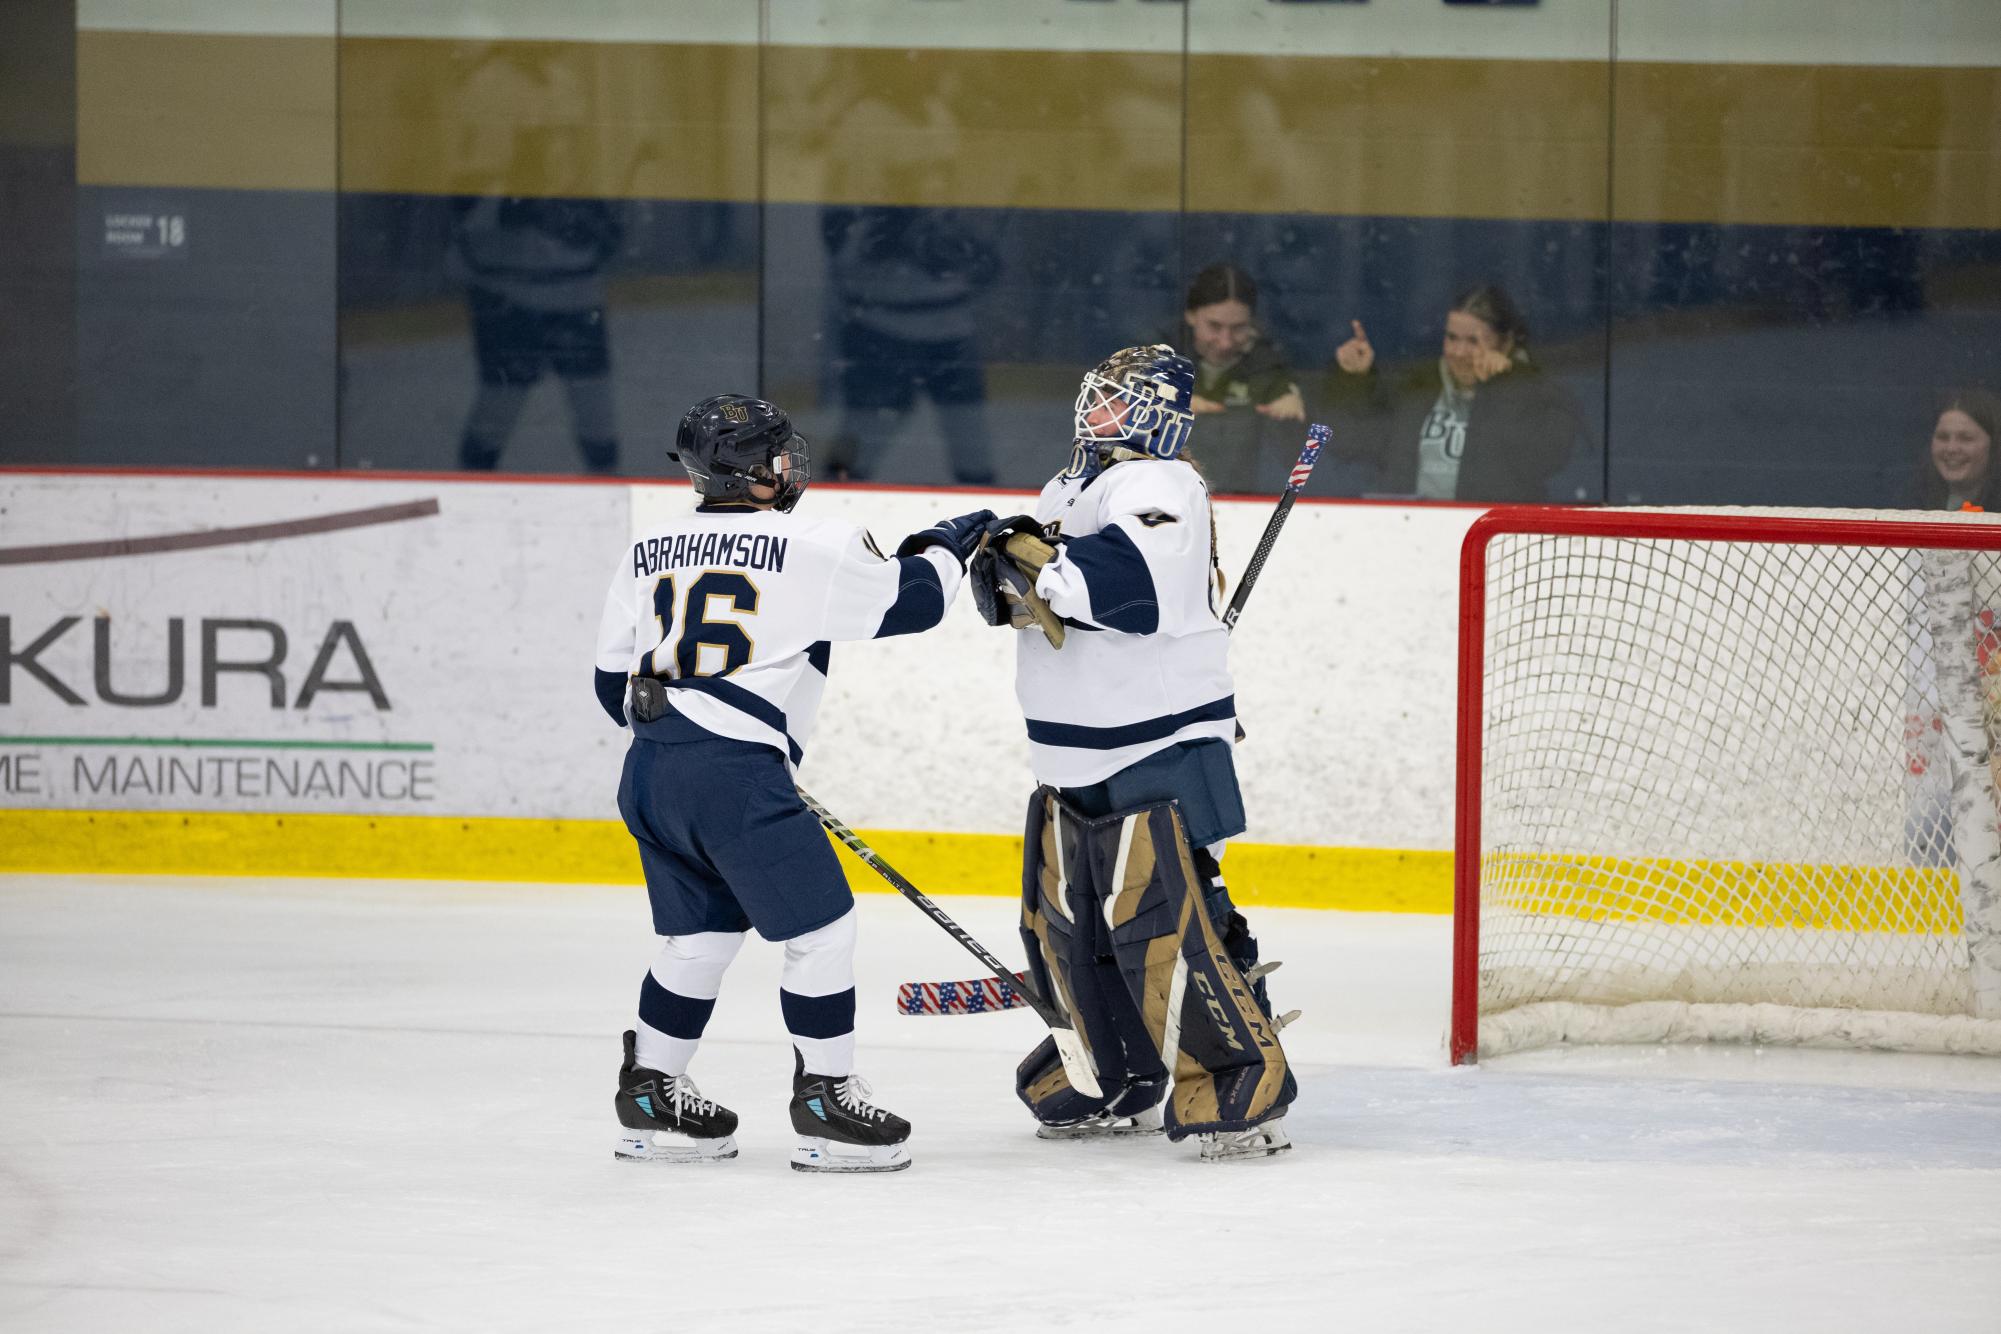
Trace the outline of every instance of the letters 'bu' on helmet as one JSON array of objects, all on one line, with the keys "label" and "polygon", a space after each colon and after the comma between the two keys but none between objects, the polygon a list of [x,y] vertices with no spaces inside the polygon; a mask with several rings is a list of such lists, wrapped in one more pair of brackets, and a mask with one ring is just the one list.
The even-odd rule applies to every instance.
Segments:
[{"label": "letters 'bu' on helmet", "polygon": [[776,493],[774,509],[790,511],[810,481],[806,439],[795,431],[786,413],[764,399],[727,393],[698,402],[682,417],[669,458],[681,463],[701,497],[711,501],[749,500],[752,483],[771,486]]},{"label": "letters 'bu' on helmet", "polygon": [[1191,404],[1195,382],[1194,363],[1165,344],[1126,347],[1084,375],[1075,405],[1076,446],[1066,476],[1089,477],[1110,463],[1125,458],[1174,459],[1186,445],[1193,427]]}]

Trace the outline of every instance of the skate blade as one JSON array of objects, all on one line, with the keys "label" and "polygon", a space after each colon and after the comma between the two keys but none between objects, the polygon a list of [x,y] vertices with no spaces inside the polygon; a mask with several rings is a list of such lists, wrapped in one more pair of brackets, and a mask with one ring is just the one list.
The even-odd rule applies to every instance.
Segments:
[{"label": "skate blade", "polygon": [[804,1136],[791,1155],[791,1167],[796,1171],[816,1173],[880,1173],[898,1171],[908,1168],[911,1162],[905,1143],[876,1146],[838,1144],[822,1138]]},{"label": "skate blade", "polygon": [[1248,1136],[1212,1142],[1205,1139],[1201,1144],[1200,1161],[1211,1162],[1257,1161],[1270,1158],[1290,1150],[1293,1146],[1283,1130],[1272,1130],[1261,1134],[1254,1132]]},{"label": "skate blade", "polygon": [[1164,1134],[1164,1125],[1158,1121],[1142,1122],[1127,1120],[1108,1124],[1084,1124],[1064,1126],[1038,1124],[1035,1132],[1038,1139],[1049,1141],[1070,1141],[1142,1138]]},{"label": "skate blade", "polygon": [[682,1164],[726,1161],[738,1157],[738,1148],[732,1135],[703,1141],[660,1131],[628,1131],[619,1138],[614,1149],[614,1155],[619,1161]]}]

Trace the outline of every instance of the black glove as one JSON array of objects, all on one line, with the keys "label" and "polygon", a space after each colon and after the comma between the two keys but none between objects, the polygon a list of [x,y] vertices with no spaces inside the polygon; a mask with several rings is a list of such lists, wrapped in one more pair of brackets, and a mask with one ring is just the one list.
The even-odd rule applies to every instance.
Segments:
[{"label": "black glove", "polygon": [[1004,547],[1008,537],[1016,533],[1025,533],[1048,542],[1043,525],[1031,516],[1023,514],[1004,518],[991,518],[985,529],[991,546]]},{"label": "black glove", "polygon": [[1024,515],[1011,520],[995,520],[987,526],[986,535],[967,568],[974,605],[984,621],[991,626],[1012,626],[1019,629],[1036,623],[1029,601],[1035,580],[1035,575],[1022,566],[1005,547],[1010,534],[1023,532],[1041,540],[1042,527]]},{"label": "black glove", "polygon": [[1006,603],[998,567],[998,559],[992,544],[983,544],[970,561],[967,572],[971,595],[976,611],[988,625],[998,627],[1011,624],[1010,612]]},{"label": "black glove", "polygon": [[947,519],[907,537],[899,544],[895,554],[901,557],[917,555],[930,545],[942,546],[953,553],[963,569],[977,548],[989,525],[996,517],[991,510],[981,510]]}]

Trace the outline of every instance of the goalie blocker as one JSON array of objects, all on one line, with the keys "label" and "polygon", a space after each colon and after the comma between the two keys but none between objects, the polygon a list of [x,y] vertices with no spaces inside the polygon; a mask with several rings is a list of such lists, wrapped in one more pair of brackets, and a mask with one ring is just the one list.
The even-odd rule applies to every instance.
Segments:
[{"label": "goalie blocker", "polygon": [[1017,1093],[1043,1126],[1071,1126],[1098,1115],[1134,1117],[1161,1103],[1173,1084],[1164,1115],[1169,1139],[1245,1131],[1281,1117],[1297,1092],[1273,1022],[1260,1006],[1203,903],[1203,889],[1177,803],[1157,803],[1096,818],[1084,816],[1050,787],[1041,787],[1031,801],[1027,825],[1022,931],[1033,983],[1069,1011],[1099,1077],[1102,1096],[1087,1096],[1072,1087],[1052,1042],[1046,1039],[1017,1068]]}]

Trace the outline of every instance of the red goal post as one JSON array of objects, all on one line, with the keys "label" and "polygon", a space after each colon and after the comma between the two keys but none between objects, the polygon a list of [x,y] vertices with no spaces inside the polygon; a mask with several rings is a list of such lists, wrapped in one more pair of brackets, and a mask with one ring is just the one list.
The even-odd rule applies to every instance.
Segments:
[{"label": "red goal post", "polygon": [[1451,1061],[1557,1042],[1732,1040],[2001,1054],[2001,848],[1992,766],[2001,735],[2001,521],[1978,514],[1760,510],[1652,511],[1517,507],[1485,513],[1462,544]]}]

